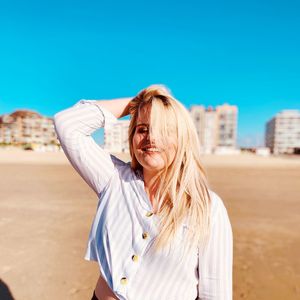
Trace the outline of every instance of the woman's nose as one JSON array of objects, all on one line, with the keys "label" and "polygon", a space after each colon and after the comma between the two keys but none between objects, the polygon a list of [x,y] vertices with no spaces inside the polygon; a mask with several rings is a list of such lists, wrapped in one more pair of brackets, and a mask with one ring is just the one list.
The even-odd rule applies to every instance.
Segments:
[{"label": "woman's nose", "polygon": [[146,139],[146,143],[152,145],[157,145],[157,143],[158,139],[154,137],[149,134],[147,134]]}]

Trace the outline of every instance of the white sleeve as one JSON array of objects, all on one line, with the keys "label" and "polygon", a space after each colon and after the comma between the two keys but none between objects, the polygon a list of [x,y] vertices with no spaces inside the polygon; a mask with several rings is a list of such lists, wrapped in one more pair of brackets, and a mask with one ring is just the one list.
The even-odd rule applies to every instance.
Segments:
[{"label": "white sleeve", "polygon": [[221,198],[212,192],[211,223],[210,237],[205,247],[199,253],[199,263],[198,267],[199,271],[199,276],[198,291],[199,299],[204,300],[232,300],[232,274],[233,252],[233,238],[231,226],[226,209]]},{"label": "white sleeve", "polygon": [[116,122],[116,117],[110,112],[96,103],[96,100],[80,100],[73,106],[59,112],[54,115],[54,127],[62,148],[65,154],[72,165],[79,174],[96,193],[99,194],[111,178],[115,170],[115,164],[122,162],[104,150],[96,143],[91,134],[98,129],[112,123]]}]

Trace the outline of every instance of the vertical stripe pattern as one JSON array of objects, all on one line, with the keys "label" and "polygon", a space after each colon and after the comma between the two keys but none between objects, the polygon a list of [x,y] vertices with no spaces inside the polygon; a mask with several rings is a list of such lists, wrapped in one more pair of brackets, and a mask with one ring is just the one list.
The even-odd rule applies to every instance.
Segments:
[{"label": "vertical stripe pattern", "polygon": [[96,100],[81,100],[71,107],[54,114],[54,124],[57,135],[66,156],[74,168],[84,180],[95,192],[99,201],[89,236],[85,258],[98,262],[101,275],[119,299],[126,300],[193,300],[198,299],[213,300],[232,300],[232,230],[226,209],[223,202],[217,194],[211,191],[211,231],[208,243],[204,249],[194,248],[185,259],[181,260],[183,252],[182,241],[188,229],[188,224],[183,223],[175,238],[175,246],[171,251],[161,250],[155,253],[151,246],[155,237],[158,233],[158,215],[148,213],[152,211],[152,205],[145,191],[142,174],[131,169],[130,164],[122,161],[102,149],[90,135],[96,130],[108,124],[114,123],[116,119],[108,110],[100,106]]}]

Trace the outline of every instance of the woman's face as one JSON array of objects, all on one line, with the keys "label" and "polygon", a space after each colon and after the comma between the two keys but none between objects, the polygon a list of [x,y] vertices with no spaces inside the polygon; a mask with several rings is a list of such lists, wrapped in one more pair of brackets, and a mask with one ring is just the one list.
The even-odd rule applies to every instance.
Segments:
[{"label": "woman's face", "polygon": [[159,141],[160,138],[156,136],[157,140],[149,137],[149,131],[150,117],[151,107],[149,104],[143,106],[140,110],[137,120],[135,131],[133,138],[133,151],[135,156],[137,160],[144,169],[150,172],[157,172],[163,169],[167,164],[167,168],[173,161],[176,153],[176,139],[175,134],[168,135],[168,139],[165,141]]}]

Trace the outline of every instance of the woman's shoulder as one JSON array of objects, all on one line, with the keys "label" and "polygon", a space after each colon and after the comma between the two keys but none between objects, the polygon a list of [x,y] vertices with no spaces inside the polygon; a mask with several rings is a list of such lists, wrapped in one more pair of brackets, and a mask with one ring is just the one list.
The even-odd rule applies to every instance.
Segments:
[{"label": "woman's shoulder", "polygon": [[211,200],[211,202],[213,205],[217,205],[223,203],[223,201],[221,197],[214,191],[210,189],[208,190]]},{"label": "woman's shoulder", "polygon": [[127,167],[125,166],[129,164],[124,161],[120,159],[116,156],[112,154],[110,154],[111,159],[113,162],[116,168],[118,168]]},{"label": "woman's shoulder", "polygon": [[209,193],[211,201],[211,214],[212,218],[215,218],[219,213],[223,214],[227,214],[227,210],[223,200],[217,193],[211,190],[209,190]]},{"label": "woman's shoulder", "polygon": [[142,178],[140,172],[136,172],[132,169],[131,164],[131,162],[126,162],[111,154],[111,158],[114,164],[115,168],[121,179],[129,180],[130,179],[138,179]]}]

